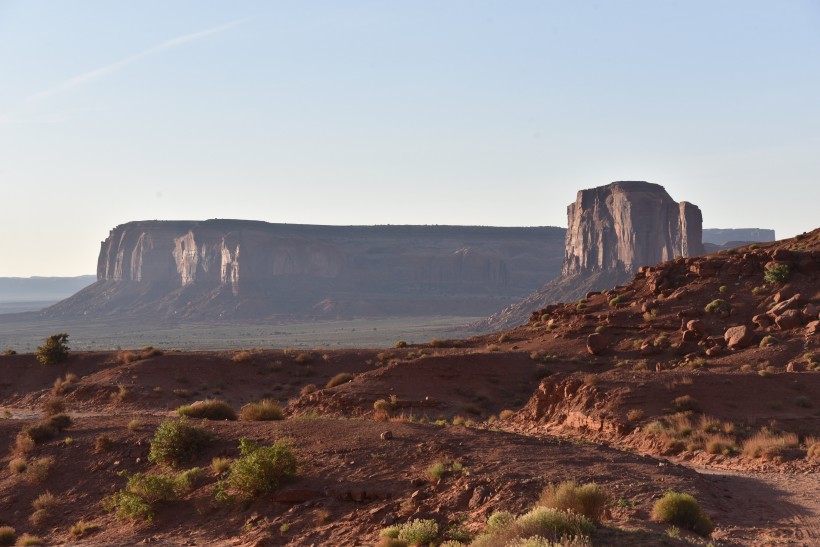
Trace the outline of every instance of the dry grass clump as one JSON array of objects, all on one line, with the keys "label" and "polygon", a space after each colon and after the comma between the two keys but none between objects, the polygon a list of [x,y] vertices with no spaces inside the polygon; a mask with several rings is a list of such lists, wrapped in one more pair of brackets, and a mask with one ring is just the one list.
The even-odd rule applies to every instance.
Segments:
[{"label": "dry grass clump", "polygon": [[584,516],[596,522],[600,521],[610,500],[610,495],[603,487],[593,483],[579,485],[572,481],[566,481],[561,483],[548,485],[542,492],[538,502],[540,506],[566,511],[570,511]]},{"label": "dry grass clump", "polygon": [[190,405],[183,405],[177,409],[177,413],[181,416],[192,418],[199,418],[213,420],[230,420],[232,421],[237,419],[236,413],[230,405],[224,401],[216,399],[207,399],[205,400],[196,402]]},{"label": "dry grass clump", "polygon": [[100,526],[88,523],[83,520],[79,520],[73,525],[71,527],[69,531],[74,538],[78,538],[86,536],[100,530]]},{"label": "dry grass clump", "polygon": [[820,460],[820,437],[808,436],[805,440],[805,445],[807,450],[806,459],[813,460]]},{"label": "dry grass clump", "polygon": [[397,400],[396,396],[394,394],[389,400],[385,399],[380,399],[374,402],[373,406],[374,410],[374,420],[381,421],[388,421],[393,417]]},{"label": "dry grass clump", "polygon": [[506,410],[502,410],[499,414],[499,419],[504,420],[508,419],[514,415],[516,411],[508,409],[504,409]]},{"label": "dry grass clump", "polygon": [[294,362],[298,364],[306,364],[310,363],[314,360],[313,359],[311,355],[306,353],[301,353],[294,358]]},{"label": "dry grass clump", "polygon": [[50,492],[47,491],[40,495],[32,501],[32,505],[33,513],[30,515],[29,520],[34,526],[40,526],[46,523],[50,517],[52,512],[52,508],[57,504],[57,498]]},{"label": "dry grass clump", "polygon": [[231,357],[231,360],[236,363],[244,363],[249,361],[253,358],[251,352],[242,350],[236,353]]},{"label": "dry grass clump", "polygon": [[767,460],[780,459],[788,452],[799,447],[799,440],[797,435],[793,433],[776,433],[765,428],[744,441],[742,447],[742,452],[744,456],[752,458],[761,458]]},{"label": "dry grass clump", "polygon": [[147,346],[138,351],[130,350],[119,351],[114,358],[114,362],[121,364],[127,364],[157,356],[163,355],[163,351],[151,346]]},{"label": "dry grass clump", "polygon": [[591,545],[587,537],[594,529],[592,522],[584,516],[541,506],[537,506],[529,512],[517,517],[513,517],[508,513],[502,513],[500,518],[495,514],[490,517],[486,529],[470,543],[472,547],[491,547],[513,545],[527,545],[526,541],[545,541],[540,545],[571,545],[576,546]]},{"label": "dry grass clump", "polygon": [[696,399],[689,395],[683,395],[675,398],[672,402],[676,410],[680,412],[687,411],[698,411],[700,408],[700,404]]},{"label": "dry grass clump", "polygon": [[645,411],[641,409],[631,409],[627,414],[627,421],[634,422],[639,421],[645,417]]},{"label": "dry grass clump", "polygon": [[72,373],[67,373],[64,378],[57,378],[53,385],[52,391],[53,395],[60,395],[69,391],[73,388],[78,379],[77,375]]},{"label": "dry grass clump", "polygon": [[240,411],[240,419],[244,421],[267,421],[280,420],[284,419],[284,414],[281,406],[278,401],[269,398],[256,402],[249,403],[242,407]]},{"label": "dry grass clump", "polygon": [[15,545],[19,547],[25,547],[38,546],[43,545],[43,540],[37,536],[25,533],[19,537]]},{"label": "dry grass clump", "polygon": [[326,388],[332,388],[349,382],[353,380],[354,375],[350,373],[339,373],[330,379],[326,384]]},{"label": "dry grass clump", "polygon": [[735,425],[730,422],[722,422],[706,416],[701,416],[699,420],[690,412],[679,412],[649,424],[647,430],[657,435],[663,442],[666,453],[676,453],[686,450],[692,452],[699,449],[705,449],[711,453],[728,455],[737,451],[736,443],[733,438]]},{"label": "dry grass clump", "polygon": [[301,388],[300,393],[301,396],[305,396],[312,393],[316,392],[319,388],[314,384],[307,384]]},{"label": "dry grass clump", "polygon": [[8,546],[13,545],[16,537],[16,531],[13,527],[9,526],[0,526],[0,546]]},{"label": "dry grass clump", "polygon": [[437,522],[432,519],[415,519],[401,524],[391,526],[382,530],[380,534],[380,540],[377,547],[398,547],[411,545],[416,546],[426,545],[434,543],[439,534],[439,528]]},{"label": "dry grass clump", "polygon": [[23,476],[25,481],[31,484],[40,484],[46,481],[51,470],[55,463],[55,459],[50,456],[42,456],[29,462]]},{"label": "dry grass clump", "polygon": [[22,429],[16,438],[16,451],[23,454],[30,452],[36,445],[54,438],[65,429],[71,426],[72,423],[71,418],[64,414],[57,414],[28,426]]},{"label": "dry grass clump", "polygon": [[65,413],[65,403],[63,398],[59,396],[51,396],[43,403],[42,408],[45,415],[50,417],[55,415]]},{"label": "dry grass clump", "polygon": [[13,473],[17,474],[21,474],[26,471],[27,467],[27,463],[25,459],[18,457],[19,458],[14,458],[10,460],[9,464],[9,468]]},{"label": "dry grass clump", "polygon": [[675,492],[670,490],[654,504],[652,512],[652,519],[682,527],[704,536],[709,535],[713,529],[712,521],[704,512],[695,498],[688,494]]},{"label": "dry grass clump", "polygon": [[218,475],[222,474],[230,469],[232,462],[230,458],[215,457],[212,459],[211,466],[212,470]]},{"label": "dry grass clump", "polygon": [[108,452],[113,449],[113,440],[108,436],[103,434],[96,437],[95,442],[95,452],[99,453]]}]

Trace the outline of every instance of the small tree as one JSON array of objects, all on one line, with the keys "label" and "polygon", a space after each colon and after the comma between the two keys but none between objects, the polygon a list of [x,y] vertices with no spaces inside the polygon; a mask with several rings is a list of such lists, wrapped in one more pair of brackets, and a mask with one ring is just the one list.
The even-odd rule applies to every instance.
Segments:
[{"label": "small tree", "polygon": [[68,358],[69,348],[67,344],[68,334],[64,333],[50,335],[45,341],[44,345],[36,347],[35,356],[40,363],[44,365],[53,365],[64,361]]}]

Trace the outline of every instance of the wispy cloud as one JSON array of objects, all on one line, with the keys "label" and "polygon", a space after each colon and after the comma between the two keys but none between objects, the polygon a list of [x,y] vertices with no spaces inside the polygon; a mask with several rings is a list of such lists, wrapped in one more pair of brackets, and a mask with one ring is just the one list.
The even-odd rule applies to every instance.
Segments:
[{"label": "wispy cloud", "polygon": [[176,37],[168,40],[113,63],[79,74],[43,91],[33,94],[26,99],[27,102],[35,101],[62,93],[81,86],[117,71],[139,60],[162,52],[227,30],[245,22],[248,19],[242,19],[205,30]]}]

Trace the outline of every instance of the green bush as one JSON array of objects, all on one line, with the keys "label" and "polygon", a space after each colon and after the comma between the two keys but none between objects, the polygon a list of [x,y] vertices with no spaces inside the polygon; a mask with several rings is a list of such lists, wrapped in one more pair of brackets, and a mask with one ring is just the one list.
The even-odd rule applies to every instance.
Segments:
[{"label": "green bush", "polygon": [[594,483],[587,483],[583,485],[578,485],[573,481],[566,481],[559,484],[550,485],[544,489],[539,500],[539,505],[564,511],[571,511],[584,516],[594,521],[600,521],[605,511],[610,499],[608,492],[601,486]]},{"label": "green bush", "polygon": [[227,480],[227,486],[242,498],[249,499],[276,489],[282,482],[295,475],[297,471],[297,460],[290,445],[283,442],[277,442],[269,446],[260,446],[242,437],[240,441],[240,457],[232,465]]},{"label": "green bush", "polygon": [[727,312],[730,310],[730,306],[725,300],[721,299],[716,299],[705,306],[705,312],[712,314],[715,314]]},{"label": "green bush", "polygon": [[127,491],[121,491],[103,499],[103,508],[109,512],[114,512],[117,519],[124,520],[144,520],[149,522],[153,521],[154,514],[154,510],[150,504],[138,495]]},{"label": "green bush", "polygon": [[764,278],[765,282],[772,285],[784,283],[789,278],[790,272],[789,267],[784,264],[778,264],[776,265],[772,265],[766,268],[764,272]]},{"label": "green bush", "polygon": [[262,401],[249,403],[241,408],[240,413],[241,420],[246,421],[265,421],[280,420],[284,419],[284,414],[279,402],[272,399],[263,399]]},{"label": "green bush", "polygon": [[47,338],[42,346],[37,346],[35,353],[37,360],[44,365],[53,365],[65,361],[68,357],[70,347],[67,344],[68,334],[64,333],[51,335]]},{"label": "green bush", "polygon": [[709,535],[713,529],[712,521],[704,512],[694,497],[688,494],[675,492],[670,490],[653,505],[652,516],[654,520],[680,526],[704,536]]},{"label": "green bush", "polygon": [[386,528],[381,532],[381,537],[396,540],[412,546],[426,545],[436,540],[438,533],[438,525],[436,521],[431,519],[415,519],[405,523],[396,525]]},{"label": "green bush", "polygon": [[164,420],[157,429],[152,440],[148,458],[155,463],[174,466],[191,461],[196,454],[210,443],[213,437],[211,433],[199,427],[192,425],[184,417],[177,420]]},{"label": "green bush", "polygon": [[403,340],[398,340],[395,345],[396,348],[406,348],[407,346],[407,342]]},{"label": "green bush", "polygon": [[180,406],[177,410],[178,415],[194,418],[202,418],[212,420],[237,420],[237,414],[230,405],[224,401],[215,399],[208,399],[189,405]]},{"label": "green bush", "polygon": [[624,297],[622,295],[618,295],[609,300],[609,306],[614,307],[618,307],[616,306],[624,301]]}]

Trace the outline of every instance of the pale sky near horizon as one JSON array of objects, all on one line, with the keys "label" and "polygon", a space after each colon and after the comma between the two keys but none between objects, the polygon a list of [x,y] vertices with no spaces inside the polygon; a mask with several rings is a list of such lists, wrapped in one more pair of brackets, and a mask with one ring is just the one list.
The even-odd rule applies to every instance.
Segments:
[{"label": "pale sky near horizon", "polygon": [[645,180],[663,185],[673,198],[698,204],[706,227],[764,227],[786,238],[820,225],[820,1],[495,1],[334,2],[326,1],[0,1],[0,276],[94,274],[99,245],[112,227],[132,220],[234,218],[309,224],[471,224],[509,226],[566,225],[566,207],[580,190],[619,180]]}]

